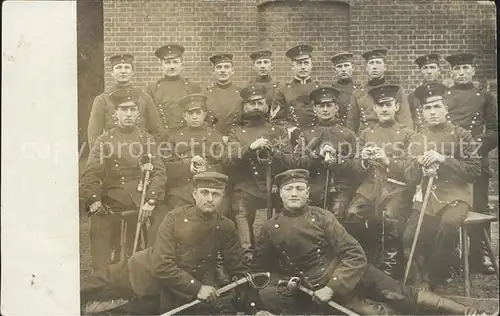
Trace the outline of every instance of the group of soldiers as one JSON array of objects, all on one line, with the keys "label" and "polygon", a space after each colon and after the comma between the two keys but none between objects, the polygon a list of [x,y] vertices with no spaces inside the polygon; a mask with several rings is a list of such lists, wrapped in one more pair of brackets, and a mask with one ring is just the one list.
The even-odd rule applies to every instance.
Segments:
[{"label": "group of soldiers", "polygon": [[[106,302],[105,308],[141,314],[165,312],[197,298],[203,302],[180,313],[229,313],[228,306],[245,313],[333,313],[325,303],[335,301],[360,314],[420,313],[471,314],[478,312],[430,292],[445,282],[454,263],[457,231],[470,211],[488,213],[489,151],[497,147],[497,110],[494,95],[473,85],[475,54],[461,53],[446,57],[455,83],[450,87],[440,82],[441,58],[437,53],[416,58],[424,83],[407,96],[402,87],[385,81],[387,49],[376,49],[363,53],[369,82],[360,86],[353,81],[354,57],[350,52],[338,53],[331,58],[337,81],[323,87],[313,80],[313,46],[297,45],[284,54],[291,60],[294,77],[283,85],[272,78],[272,51],[260,49],[250,55],[256,75],[242,90],[231,81],[234,73],[233,54],[221,53],[210,57],[216,82],[205,90],[183,76],[183,46],[170,44],[155,50],[165,76],[143,89],[133,86],[134,56],[125,53],[110,58],[114,86],[94,99],[87,132],[91,150],[81,178],[81,200],[89,212],[92,266],[93,272],[82,292],[83,307],[95,306],[95,301]],[[275,277],[298,277],[284,286],[269,286],[259,291],[248,284],[240,286],[230,301],[215,289],[243,276],[254,286],[249,272],[272,272],[271,284],[276,285]],[[472,267],[482,273],[494,273],[494,259],[486,253],[481,226],[471,233]],[[131,251],[135,229],[122,230],[121,220],[136,228],[138,217],[122,215],[139,208],[142,216],[138,224],[149,223],[141,252]],[[404,272],[415,235],[418,239],[408,279]],[[309,289],[314,300],[304,300],[305,292],[292,292],[297,288]],[[421,232],[417,229],[420,212],[426,212]],[[126,243],[122,260],[118,260],[119,243]],[[145,165],[149,165],[148,178],[144,179]]]}]

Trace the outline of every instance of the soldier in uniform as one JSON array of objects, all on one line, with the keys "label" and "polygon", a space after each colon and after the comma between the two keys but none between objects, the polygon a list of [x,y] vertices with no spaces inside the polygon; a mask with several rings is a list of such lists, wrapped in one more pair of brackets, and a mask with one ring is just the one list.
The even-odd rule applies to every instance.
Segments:
[{"label": "soldier in uniform", "polygon": [[216,81],[211,87],[207,88],[206,94],[207,96],[207,106],[210,113],[207,120],[213,124],[217,130],[226,136],[234,125],[239,122],[238,118],[241,114],[239,111],[241,107],[240,89],[231,81],[234,73],[233,55],[228,53],[219,53],[210,57],[210,60],[213,65],[213,70]]},{"label": "soldier in uniform", "polygon": [[[101,306],[128,314],[163,313],[197,298],[204,302],[182,312],[184,314],[193,314],[204,315],[223,312],[227,313],[239,309],[247,314],[253,314],[260,309],[261,303],[257,292],[248,285],[242,285],[238,295],[240,299],[219,298],[215,286],[215,258],[218,251],[222,252],[226,269],[233,276],[237,278],[243,277],[249,270],[243,258],[243,250],[238,242],[236,230],[233,222],[221,214],[219,207],[224,195],[224,190],[228,176],[214,172],[197,173],[193,178],[194,184],[193,197],[196,204],[179,208],[167,214],[159,229],[157,242],[151,247],[136,253],[131,258],[109,266],[92,274],[81,291],[82,304],[87,311],[96,306],[93,301],[110,302]],[[149,297],[161,295],[159,310],[153,303],[153,310],[145,310],[144,303]],[[230,301],[236,305],[231,306]]]},{"label": "soldier in uniform", "polygon": [[[153,137],[136,126],[139,113],[139,100],[142,94],[136,89],[119,89],[108,97],[115,106],[115,113],[118,122],[117,127],[105,132],[97,138],[93,146],[83,173],[80,180],[80,197],[89,208],[90,214],[95,214],[90,219],[90,236],[92,265],[92,269],[99,269],[110,263],[110,253],[116,236],[120,236],[120,218],[112,214],[130,210],[135,210],[140,207],[141,193],[139,189],[144,190],[143,173],[139,164],[139,159],[144,155],[152,155],[151,162],[153,166],[150,183],[146,187],[146,203],[143,207],[147,218],[154,209],[157,202],[163,200],[165,183],[167,179],[164,165],[159,156]],[[127,239],[128,244],[134,240],[135,229],[129,229]],[[127,226],[135,227],[137,218],[133,218]]]},{"label": "soldier in uniform", "polygon": [[310,92],[319,87],[318,83],[311,78],[311,74],[313,66],[312,57],[313,47],[309,45],[299,45],[289,49],[285,54],[291,61],[294,77],[288,82],[277,89],[275,98],[272,107],[273,111],[271,118],[274,123],[286,126],[292,142],[292,146],[295,147],[300,133],[299,129],[313,127],[316,123],[316,117],[313,111],[309,96]]},{"label": "soldier in uniform", "polygon": [[[118,90],[126,88],[141,91],[141,89],[132,87],[132,79],[134,72],[134,57],[129,54],[120,54],[109,57],[109,61],[111,65],[111,75],[116,83],[107,91],[99,95],[94,99],[88,123],[88,136],[89,148],[91,148],[97,137],[105,131],[117,126],[117,121],[113,114],[115,113],[115,107],[109,99],[110,94]],[[154,102],[148,94],[140,93],[139,104],[139,111],[140,115],[137,125],[143,130],[152,134],[159,141],[163,134],[163,130],[160,118]]]},{"label": "soldier in uniform", "polygon": [[[453,79],[455,83],[448,91],[446,97],[450,119],[452,123],[470,132],[477,142],[482,144],[478,151],[481,158],[482,169],[480,175],[475,181],[473,187],[473,211],[481,213],[489,213],[488,198],[489,179],[491,175],[489,168],[489,152],[498,146],[498,122],[497,103],[493,94],[487,91],[481,91],[473,85],[473,78],[475,71],[473,60],[477,55],[469,53],[459,53],[445,58],[450,64]],[[495,273],[491,262],[495,258],[489,258],[483,238],[483,227],[479,226],[471,231],[471,267],[478,271],[491,274]]]},{"label": "soldier in uniform", "polygon": [[420,56],[414,61],[418,66],[423,77],[423,84],[419,86],[412,92],[408,95],[408,100],[415,130],[419,130],[425,123],[422,116],[422,111],[420,101],[418,96],[422,94],[422,92],[428,89],[430,85],[438,84],[443,86],[439,89],[447,88],[440,80],[441,69],[440,62],[441,56],[436,53],[431,53],[429,54]]},{"label": "soldier in uniform", "polygon": [[414,272],[413,285],[432,289],[442,282],[451,259],[457,231],[467,216],[472,204],[472,196],[469,185],[480,173],[481,167],[479,157],[474,151],[473,139],[469,132],[447,121],[447,108],[444,98],[446,87],[438,82],[428,84],[428,88],[418,91],[419,103],[422,107],[422,113],[426,123],[421,132],[424,136],[419,143],[418,151],[412,152],[412,158],[405,171],[408,182],[422,183],[415,196],[415,210],[410,217],[404,236],[405,252],[409,254],[413,241],[422,205],[422,188],[426,188],[430,176],[435,177],[429,202],[424,210],[425,215],[421,230],[418,236],[419,244],[413,260]]},{"label": "soldier in uniform", "polygon": [[406,286],[385,274],[367,262],[363,250],[357,241],[346,231],[333,214],[321,208],[307,205],[307,198],[310,192],[308,183],[309,171],[301,169],[291,169],[276,176],[276,182],[279,186],[280,197],[283,201],[284,209],[273,218],[265,223],[257,242],[252,268],[256,271],[271,271],[274,276],[283,277],[295,276],[299,278],[303,286],[313,291],[313,301],[303,293],[290,293],[279,287],[269,286],[260,291],[263,307],[273,313],[294,314],[336,314],[334,310],[324,304],[333,300],[360,314],[373,315],[404,314],[416,315],[416,308],[426,309],[434,314],[438,313],[458,315],[473,315],[477,311],[439,296],[431,292],[422,291]]},{"label": "soldier in uniform", "polygon": [[[366,61],[366,69],[368,76],[368,84],[353,93],[350,105],[348,112],[345,126],[355,132],[359,135],[365,128],[370,128],[378,122],[378,118],[374,111],[374,101],[368,93],[369,89],[383,84],[387,84],[384,74],[387,68],[386,61],[387,49],[376,49],[363,53],[362,56]],[[399,109],[396,114],[396,120],[402,127],[413,128],[412,120],[407,98],[403,88],[399,86],[396,99],[399,105]]]},{"label": "soldier in uniform", "polygon": [[[356,137],[355,133],[339,125],[336,115],[339,107],[337,104],[342,92],[332,87],[323,87],[312,90],[310,97],[314,104],[314,111],[318,118],[318,123],[313,127],[303,131],[299,139],[299,143],[295,150],[298,167],[310,170],[311,199],[312,205],[323,207],[325,197],[327,200],[326,207],[334,213],[337,218],[343,218],[353,195],[353,176],[355,172],[352,161],[356,153]],[[326,187],[328,196],[324,196]]]},{"label": "soldier in uniform", "polygon": [[355,237],[360,241],[368,255],[369,260],[379,267],[390,276],[397,278],[402,276],[403,268],[402,237],[404,226],[409,215],[409,207],[408,203],[413,193],[412,188],[405,183],[404,170],[404,164],[408,156],[409,148],[415,133],[397,122],[395,117],[399,107],[397,99],[401,88],[397,85],[383,84],[368,90],[369,95],[375,102],[373,109],[378,118],[378,123],[368,129],[364,129],[360,134],[358,146],[361,151],[359,156],[355,161],[358,171],[364,175],[363,179],[349,208],[347,214],[349,221],[367,222],[368,228],[363,227],[358,231],[352,231]]},{"label": "soldier in uniform", "polygon": [[[271,106],[274,99],[275,93],[278,86],[279,82],[273,79],[271,75],[273,68],[273,64],[271,58],[273,53],[269,50],[258,50],[250,54],[250,58],[252,61],[252,67],[256,73],[255,77],[251,79],[248,85],[260,84],[266,87],[267,91],[267,96],[266,101],[269,107]],[[270,107],[269,112],[272,113],[272,109]]]},{"label": "soldier in uniform", "polygon": [[360,86],[353,81],[353,71],[355,67],[353,54],[349,52],[342,52],[333,56],[331,60],[334,66],[334,72],[338,80],[332,85],[341,92],[338,98],[337,103],[339,108],[337,113],[339,125],[344,126],[347,116],[347,111],[350,105],[352,94]]},{"label": "soldier in uniform", "polygon": [[182,55],[185,50],[182,46],[174,44],[168,44],[158,48],[155,52],[155,56],[159,59],[164,76],[160,79],[147,85],[146,92],[152,97],[160,115],[164,127],[167,131],[182,126],[182,110],[178,105],[179,100],[188,94],[201,92],[201,86],[182,76],[184,68]]},{"label": "soldier in uniform", "polygon": [[166,148],[160,148],[169,176],[166,193],[164,212],[155,212],[153,219],[153,224],[149,230],[148,242],[151,246],[154,242],[158,228],[166,213],[179,207],[192,204],[194,203],[192,195],[193,189],[192,178],[194,174],[210,170],[221,172],[222,168],[221,160],[224,143],[223,145],[222,135],[205,121],[207,113],[206,102],[206,96],[202,94],[191,94],[186,96],[179,101],[179,105],[183,110],[183,121],[186,123],[182,127],[173,129],[169,136]]},{"label": "soldier in uniform", "polygon": [[268,108],[266,101],[266,88],[260,85],[252,85],[243,89],[240,94],[244,102],[242,111],[243,126],[237,126],[231,130],[227,147],[224,157],[224,163],[235,170],[232,180],[234,184],[233,207],[235,214],[235,220],[242,245],[249,255],[253,238],[251,229],[255,219],[256,210],[266,208],[266,196],[272,192],[266,192],[267,186],[266,178],[271,177],[267,173],[266,165],[271,163],[271,173],[276,174],[292,166],[294,160],[292,150],[285,130],[281,127],[270,124],[266,119]]}]

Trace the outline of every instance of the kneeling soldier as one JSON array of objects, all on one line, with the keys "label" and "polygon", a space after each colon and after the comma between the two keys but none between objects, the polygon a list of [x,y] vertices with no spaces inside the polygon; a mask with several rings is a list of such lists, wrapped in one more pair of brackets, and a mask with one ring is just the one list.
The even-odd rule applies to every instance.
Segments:
[{"label": "kneeling soldier", "polygon": [[402,275],[402,235],[403,229],[410,212],[409,207],[412,193],[405,184],[404,165],[410,143],[414,132],[401,126],[394,118],[400,106],[395,98],[401,87],[395,85],[382,85],[371,89],[368,94],[376,101],[373,109],[378,118],[378,123],[372,127],[362,131],[359,138],[360,157],[356,159],[357,169],[365,175],[348,210],[349,221],[353,220],[361,222],[368,221],[368,230],[363,224],[359,231],[352,232],[368,253],[369,260],[391,276],[398,278]]},{"label": "kneeling soldier", "polygon": [[[158,200],[163,200],[164,194],[164,188],[167,178],[164,165],[159,156],[152,136],[142,131],[136,124],[138,119],[140,94],[137,89],[121,89],[110,95],[110,99],[115,106],[115,114],[119,126],[107,131],[97,138],[93,146],[83,173],[80,180],[80,197],[87,205],[92,216],[90,220],[90,232],[92,268],[98,269],[110,264],[110,252],[113,247],[113,240],[120,239],[114,237],[120,235],[120,219],[112,214],[138,209],[141,201],[141,191],[146,187],[146,203],[142,209],[150,216]],[[143,174],[139,161],[141,156],[151,154],[153,168],[149,184],[142,183]],[[137,217],[129,219],[127,242],[133,241]],[[117,251],[115,251],[115,258],[119,258]]]},{"label": "kneeling soldier", "polygon": [[318,119],[316,125],[303,131],[299,139],[299,143],[295,151],[298,167],[311,171],[311,195],[312,205],[324,207],[325,206],[335,214],[337,218],[343,218],[353,195],[353,176],[355,172],[352,161],[356,153],[356,136],[354,132],[339,125],[336,116],[338,109],[338,98],[341,92],[335,88],[327,87],[314,89],[309,96],[314,103],[313,110]]},{"label": "kneeling soldier", "polygon": [[[296,276],[305,288],[311,289],[314,301],[297,293],[283,292],[281,287],[268,287],[260,291],[264,308],[274,313],[299,314],[316,314],[320,313],[335,314],[333,308],[326,312],[326,303],[332,300],[343,303],[357,313],[370,315],[405,314],[415,315],[416,309],[425,309],[434,314],[473,315],[478,311],[439,296],[431,292],[419,291],[392,278],[366,262],[366,257],[359,243],[345,230],[332,213],[320,208],[306,205],[310,189],[308,183],[309,171],[301,169],[292,169],[279,174],[276,178],[284,208],[279,214],[264,224],[262,231],[257,240],[256,249],[252,268],[256,271],[268,270],[282,277]],[[281,297],[280,292],[287,295]]]},{"label": "kneeling soldier", "polygon": [[[416,152],[412,152],[413,158],[406,169],[406,174],[409,182],[421,182],[421,187],[415,196],[415,206],[419,211],[422,207],[422,195],[426,193],[420,190],[426,188],[430,177],[434,177],[429,200],[424,211],[425,215],[421,230],[417,237],[419,242],[414,257],[413,284],[428,288],[434,288],[444,280],[454,247],[456,235],[459,227],[467,216],[472,204],[472,195],[470,191],[470,186],[481,171],[480,159],[474,151],[479,144],[474,144],[471,134],[465,130],[447,121],[448,108],[443,97],[445,90],[440,83],[430,84],[418,95],[425,123],[421,131],[423,135]],[[415,210],[409,220],[404,239],[405,251],[408,255],[415,235],[420,212]]]}]

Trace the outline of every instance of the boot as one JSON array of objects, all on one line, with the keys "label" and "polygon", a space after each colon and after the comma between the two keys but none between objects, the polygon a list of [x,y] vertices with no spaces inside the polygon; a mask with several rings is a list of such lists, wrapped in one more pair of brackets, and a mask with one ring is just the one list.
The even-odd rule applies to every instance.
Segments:
[{"label": "boot", "polygon": [[346,303],[346,307],[362,315],[398,315],[389,305],[385,303],[375,302],[371,300],[367,299],[362,299],[354,297]]},{"label": "boot", "polygon": [[478,311],[477,309],[463,305],[463,304],[444,298],[432,292],[422,291],[418,293],[416,303],[417,307],[430,312],[435,313],[439,313],[445,315],[465,315],[467,316],[484,315],[484,312]]},{"label": "boot", "polygon": [[487,274],[495,274],[495,271],[493,265],[492,260],[489,255],[489,253],[487,249],[487,245],[485,241],[482,241],[481,244],[482,249],[481,250],[481,255],[480,268],[482,273]]},{"label": "boot", "polygon": [[394,221],[386,218],[385,228],[386,232],[385,233],[384,244],[382,256],[382,261],[381,270],[391,277],[395,279],[401,279],[402,266],[403,256],[401,240],[398,237]]}]

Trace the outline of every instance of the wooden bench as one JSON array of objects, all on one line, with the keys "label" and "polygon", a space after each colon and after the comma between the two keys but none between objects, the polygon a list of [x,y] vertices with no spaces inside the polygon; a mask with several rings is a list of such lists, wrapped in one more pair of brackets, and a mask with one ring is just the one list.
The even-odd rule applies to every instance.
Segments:
[{"label": "wooden bench", "polygon": [[[488,215],[475,212],[469,212],[467,217],[464,222],[460,228],[461,242],[461,251],[463,259],[464,267],[465,292],[467,297],[470,297],[470,291],[471,287],[470,274],[469,257],[470,253],[469,236],[468,231],[473,225],[486,224],[490,225],[493,221],[494,222],[498,220],[495,216]],[[496,273],[497,279],[499,278],[499,270],[498,263],[495,256],[488,231],[487,229],[484,229],[484,235],[487,246],[487,249],[492,262]]]}]

